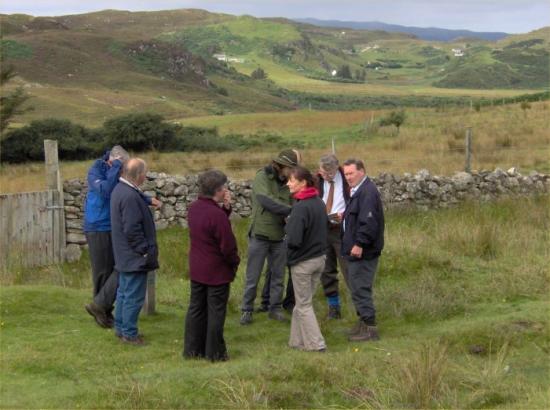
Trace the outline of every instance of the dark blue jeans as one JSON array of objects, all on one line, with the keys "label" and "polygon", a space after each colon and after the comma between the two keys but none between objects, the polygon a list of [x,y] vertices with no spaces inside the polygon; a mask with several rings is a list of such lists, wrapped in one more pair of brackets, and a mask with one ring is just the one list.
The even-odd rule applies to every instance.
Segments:
[{"label": "dark blue jeans", "polygon": [[115,308],[115,330],[117,334],[130,338],[135,338],[138,334],[138,329],[137,325],[139,314],[144,303],[147,285],[147,272],[120,272]]}]

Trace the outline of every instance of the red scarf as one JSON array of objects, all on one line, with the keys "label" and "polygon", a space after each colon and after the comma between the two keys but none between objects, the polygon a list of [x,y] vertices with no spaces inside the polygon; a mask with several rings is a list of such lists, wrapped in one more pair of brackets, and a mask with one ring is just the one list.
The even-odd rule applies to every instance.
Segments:
[{"label": "red scarf", "polygon": [[314,197],[319,196],[319,194],[318,190],[314,187],[307,187],[305,188],[304,188],[300,191],[294,194],[293,195],[294,198],[298,200],[302,200]]}]

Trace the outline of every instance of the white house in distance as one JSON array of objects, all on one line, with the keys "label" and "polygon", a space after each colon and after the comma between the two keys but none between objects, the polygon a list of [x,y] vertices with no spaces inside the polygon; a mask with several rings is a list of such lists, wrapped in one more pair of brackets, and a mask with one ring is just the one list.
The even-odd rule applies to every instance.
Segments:
[{"label": "white house in distance", "polygon": [[223,53],[218,53],[220,54],[214,54],[211,56],[219,61],[227,62],[240,63],[244,63],[244,59],[243,58],[231,57]]},{"label": "white house in distance", "polygon": [[453,48],[452,51],[453,52],[455,57],[463,57],[464,55],[464,51],[462,49],[458,48]]}]

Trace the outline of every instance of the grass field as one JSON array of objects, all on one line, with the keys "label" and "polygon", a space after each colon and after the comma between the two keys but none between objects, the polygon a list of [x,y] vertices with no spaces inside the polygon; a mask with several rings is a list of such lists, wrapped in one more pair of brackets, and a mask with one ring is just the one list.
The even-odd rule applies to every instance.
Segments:
[{"label": "grass field", "polygon": [[[120,344],[111,332],[97,327],[82,307],[90,298],[89,266],[86,254],[76,263],[33,269],[14,268],[2,272],[0,317],[0,407],[5,408],[458,408],[548,408],[549,363],[548,284],[549,215],[548,198],[513,200],[490,204],[466,204],[454,209],[429,212],[389,212],[387,216],[387,244],[376,280],[375,291],[381,341],[373,343],[348,343],[344,332],[356,321],[347,293],[344,297],[344,319],[336,322],[325,320],[326,306],[320,291],[314,305],[328,344],[328,354],[291,351],[286,345],[290,326],[272,322],[260,313],[251,327],[241,327],[238,322],[243,285],[244,260],[233,284],[226,327],[226,337],[231,361],[217,364],[181,360],[183,321],[189,298],[187,263],[188,234],[179,227],[159,232],[161,259],[157,288],[158,315],[142,317],[139,326],[150,344],[140,348]],[[246,256],[245,234],[248,221],[235,223],[241,255]]]},{"label": "grass field", "polygon": [[[398,135],[394,127],[378,128],[375,123],[389,110],[327,112],[302,110],[283,113],[266,113],[199,117],[177,120],[183,125],[218,127],[220,135],[239,134],[277,134],[290,141],[297,141],[304,146],[303,151],[306,165],[314,168],[319,157],[331,150],[331,139],[335,137],[337,154],[341,159],[358,156],[366,160],[368,172],[372,175],[382,172],[414,172],[424,168],[438,174],[452,174],[464,168],[464,138],[466,125],[473,128],[473,169],[487,169],[517,167],[525,174],[534,169],[540,172],[550,172],[550,140],[547,102],[537,102],[524,112],[518,104],[482,108],[479,112],[465,108],[450,108],[443,111],[432,109],[406,109],[407,118]],[[150,164],[150,170],[178,174],[198,172],[210,167],[220,168],[234,178],[249,178],[277,152],[276,148],[261,147],[244,151],[233,151],[218,153],[160,153],[154,152],[139,154]],[[43,163],[18,165],[1,165],[0,170],[0,192],[17,192],[44,189]],[[62,162],[61,168],[63,179],[84,177],[92,161]]]}]

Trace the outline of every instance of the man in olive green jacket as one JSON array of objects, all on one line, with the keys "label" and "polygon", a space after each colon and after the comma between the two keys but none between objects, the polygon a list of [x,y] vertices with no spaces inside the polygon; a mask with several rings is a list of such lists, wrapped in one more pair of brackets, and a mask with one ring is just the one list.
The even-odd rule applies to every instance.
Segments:
[{"label": "man in olive green jacket", "polygon": [[285,219],[291,212],[291,196],[286,183],[290,170],[298,164],[298,159],[296,151],[286,150],[280,153],[271,164],[258,171],[253,182],[252,209],[252,220],[249,235],[248,259],[247,264],[244,295],[242,305],[242,314],[240,324],[246,325],[251,323],[258,284],[266,258],[271,271],[269,313],[269,318],[281,321],[286,321],[282,308],[282,302],[284,286],[284,276],[286,261],[286,247],[284,243],[284,231]]}]

